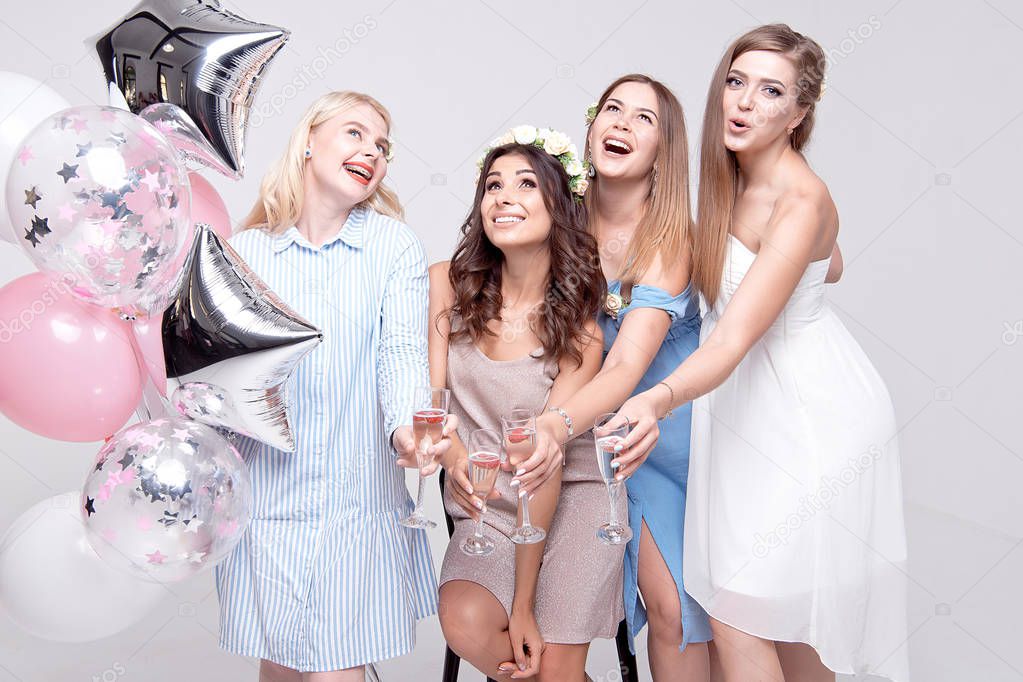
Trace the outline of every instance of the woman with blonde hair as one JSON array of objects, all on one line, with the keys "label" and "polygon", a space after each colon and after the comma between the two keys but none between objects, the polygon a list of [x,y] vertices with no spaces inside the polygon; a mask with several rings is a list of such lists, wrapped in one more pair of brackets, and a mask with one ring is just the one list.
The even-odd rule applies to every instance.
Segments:
[{"label": "woman with blonde hair", "polygon": [[755,680],[835,681],[835,672],[908,681],[906,649],[905,538],[896,424],[890,394],[866,355],[825,301],[825,284],[840,275],[835,256],[839,217],[828,189],[801,154],[814,124],[815,104],[823,93],[825,57],[818,43],[783,24],[761,26],[737,38],[721,59],[710,86],[704,121],[694,279],[708,306],[699,347],[659,385],[629,400],[621,411],[636,423],[626,443],[626,457],[642,457],[657,436],[659,417],[695,399],[683,565],[689,591],[710,614],[716,648],[726,682]]},{"label": "woman with blonde hair", "polygon": [[[593,273],[606,275],[609,294],[599,320],[604,339],[604,359],[599,373],[563,402],[553,403],[538,423],[538,448],[520,477],[526,489],[533,490],[560,459],[560,445],[589,431],[598,415],[616,410],[633,393],[654,386],[697,347],[700,325],[699,310],[690,281],[692,225],[688,183],[688,148],[683,108],[668,87],[644,74],[629,74],[610,84],[588,114],[587,155],[591,170],[587,193],[588,229],[598,242],[599,261],[589,265]],[[648,460],[613,461],[617,480],[627,482],[630,536],[625,552],[624,601],[630,640],[648,624],[648,658],[654,680],[683,679],[695,682],[709,678],[708,641],[711,635],[706,614],[686,592],[682,567],[683,517],[686,499],[691,414],[681,409],[661,426],[665,437]]]},{"label": "woman with blonde hair", "polygon": [[[414,644],[416,621],[436,612],[436,582],[426,535],[399,524],[413,508],[398,463],[414,467],[414,444],[410,425],[415,388],[429,385],[426,328],[428,276],[424,251],[413,231],[401,221],[403,212],[397,196],[383,185],[391,155],[390,115],[378,101],[357,92],[332,92],[314,101],[294,131],[285,154],[263,179],[259,201],[230,242],[250,266],[286,303],[323,330],[323,344],[296,368],[290,393],[297,448],[289,454],[246,439],[241,448],[253,475],[254,517],[241,543],[216,572],[221,614],[220,646],[233,653],[260,658],[261,682],[354,682],[364,680],[369,664],[409,652]],[[446,437],[433,447],[439,457],[451,444]]]}]

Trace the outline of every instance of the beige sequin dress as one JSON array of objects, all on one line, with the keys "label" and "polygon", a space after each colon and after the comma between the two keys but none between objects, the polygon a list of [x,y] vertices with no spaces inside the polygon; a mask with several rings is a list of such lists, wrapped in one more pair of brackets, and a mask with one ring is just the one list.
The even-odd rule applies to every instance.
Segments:
[{"label": "beige sequin dress", "polygon": [[[566,461],[557,509],[548,533],[537,585],[534,612],[541,635],[547,643],[576,644],[614,636],[623,615],[623,546],[607,546],[594,536],[598,527],[609,519],[608,492],[600,477],[591,433],[574,438],[565,449]],[[471,431],[484,427],[500,432],[500,415],[515,407],[529,408],[542,415],[558,370],[557,363],[546,359],[541,348],[518,360],[493,361],[469,341],[449,344],[447,378],[452,393],[450,409],[460,420],[459,435],[465,443]],[[514,593],[515,545],[508,537],[517,524],[517,495],[509,485],[513,474],[501,470],[496,486],[501,498],[490,500],[484,519],[484,533],[496,543],[495,551],[487,557],[469,557],[459,548],[474,531],[474,523],[445,490],[444,506],[455,522],[455,529],[445,555],[439,583],[461,580],[474,582],[490,590],[510,614]],[[626,495],[620,495],[619,520],[628,519]]]}]

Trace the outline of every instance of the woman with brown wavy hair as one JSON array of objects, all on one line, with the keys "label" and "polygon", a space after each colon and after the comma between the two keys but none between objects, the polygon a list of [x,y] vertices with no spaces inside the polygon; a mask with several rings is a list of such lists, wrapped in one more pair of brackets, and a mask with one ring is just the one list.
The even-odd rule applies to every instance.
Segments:
[{"label": "woman with brown wavy hair", "polygon": [[[689,194],[688,149],[683,108],[666,85],[644,74],[628,74],[610,84],[588,114],[587,152],[592,170],[587,194],[588,228],[599,244],[600,266],[609,281],[608,307],[598,318],[604,337],[605,358],[597,376],[563,402],[550,404],[557,409],[538,420],[538,447],[534,459],[541,463],[558,456],[560,444],[590,427],[597,415],[616,410],[631,395],[655,385],[697,348],[700,326],[698,303],[690,278],[693,231]],[[681,410],[661,424],[662,439],[650,457],[616,457],[612,465],[628,490],[630,536],[625,554],[624,601],[632,649],[633,638],[647,625],[647,651],[653,680],[682,679],[692,682],[708,679],[710,629],[706,613],[686,592],[682,553],[690,438],[690,411]],[[532,487],[545,470],[542,464],[521,477]]]},{"label": "woman with brown wavy hair", "polygon": [[906,551],[896,424],[890,395],[874,367],[825,300],[825,283],[836,279],[837,210],[825,184],[811,169],[802,153],[814,124],[815,104],[823,93],[825,57],[818,43],[782,24],[761,26],[738,38],[725,53],[711,82],[704,121],[694,279],[709,307],[698,348],[663,383],[629,400],[621,410],[637,423],[626,443],[628,457],[640,455],[657,435],[657,418],[695,399],[683,564],[689,592],[710,614],[716,647],[726,682],[760,679],[833,682],[835,672],[907,680],[905,567]]},{"label": "woman with brown wavy hair", "polygon": [[596,461],[592,437],[576,439],[563,469],[558,461],[551,477],[532,492],[532,524],[548,529],[547,542],[516,544],[511,540],[519,505],[518,479],[502,471],[482,520],[495,549],[488,556],[470,556],[462,551],[484,501],[475,495],[466,474],[466,449],[461,446],[477,428],[500,430],[499,417],[514,408],[525,408],[535,415],[571,394],[597,372],[601,357],[601,334],[594,319],[605,296],[605,281],[597,267],[596,243],[586,230],[583,207],[572,194],[583,185],[582,167],[564,136],[550,130],[542,144],[535,128],[519,127],[485,156],[472,208],[462,228],[462,237],[451,261],[431,267],[430,366],[432,383],[451,389],[451,412],[459,417],[458,439],[444,463],[449,475],[443,498],[456,526],[442,566],[439,614],[450,648],[492,678],[512,672],[512,680],[535,675],[540,681],[582,682],[588,645],[593,638],[613,638],[622,615],[622,547],[602,546],[593,532],[608,516],[607,495]]}]

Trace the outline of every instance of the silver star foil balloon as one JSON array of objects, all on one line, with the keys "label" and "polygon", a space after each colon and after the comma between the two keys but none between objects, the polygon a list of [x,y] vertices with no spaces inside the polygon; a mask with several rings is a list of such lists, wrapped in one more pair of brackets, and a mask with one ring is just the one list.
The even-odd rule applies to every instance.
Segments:
[{"label": "silver star foil balloon", "polygon": [[118,432],[102,447],[83,487],[80,510],[90,544],[106,563],[141,578],[166,582],[182,581],[218,563],[235,547],[252,516],[251,478],[246,464],[231,443],[209,426],[177,416],[132,425]]},{"label": "silver star foil balloon", "polygon": [[148,106],[139,113],[140,117],[152,124],[159,130],[175,149],[181,160],[193,167],[205,167],[213,169],[232,179],[239,179],[241,174],[228,166],[185,111],[176,105],[168,103],[158,103]]},{"label": "silver star foil balloon", "polygon": [[295,452],[295,441],[288,414],[287,382],[297,364],[322,341],[322,332],[295,312],[276,296],[231,247],[206,225],[199,225],[185,281],[176,301],[165,311],[161,328],[167,381],[165,391],[180,414],[212,426],[224,427],[288,452]]},{"label": "silver star foil balloon", "polygon": [[217,0],[143,0],[108,31],[93,41],[107,81],[111,104],[138,113],[149,105],[162,102],[177,105],[188,116],[222,163],[214,167],[234,178],[244,173],[244,144],[249,112],[267,67],[291,35],[286,29],[250,21],[221,7]]}]

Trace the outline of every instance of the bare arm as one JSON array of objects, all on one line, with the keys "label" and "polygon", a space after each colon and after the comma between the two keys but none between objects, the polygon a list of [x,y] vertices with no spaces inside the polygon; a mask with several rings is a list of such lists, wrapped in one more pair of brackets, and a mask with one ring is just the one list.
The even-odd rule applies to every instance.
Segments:
[{"label": "bare arm", "polygon": [[[652,308],[639,308],[629,312],[624,319],[614,343],[597,374],[563,403],[558,403],[552,395],[551,405],[563,408],[573,421],[573,437],[586,433],[598,415],[617,410],[633,392],[646,372],[664,341],[671,324],[671,319],[665,311]],[[547,413],[538,420],[538,448],[525,468],[537,467],[524,476],[524,483],[531,486],[543,477],[545,469],[538,464],[548,459],[553,448],[569,439],[565,420],[559,414]],[[671,269],[665,269],[659,256],[638,283],[657,287],[676,294],[682,292],[689,278],[688,256]]]},{"label": "bare arm", "polygon": [[659,385],[632,398],[628,404],[628,415],[643,414],[624,445],[632,452],[651,448],[656,441],[656,419],[667,411],[707,393],[719,385],[728,377],[748,351],[764,334],[781,313],[813,257],[818,241],[818,233],[827,209],[823,201],[802,195],[780,198],[766,232],[771,238],[763,240],[760,252],[710,335],[665,381],[671,386],[672,392]]}]

